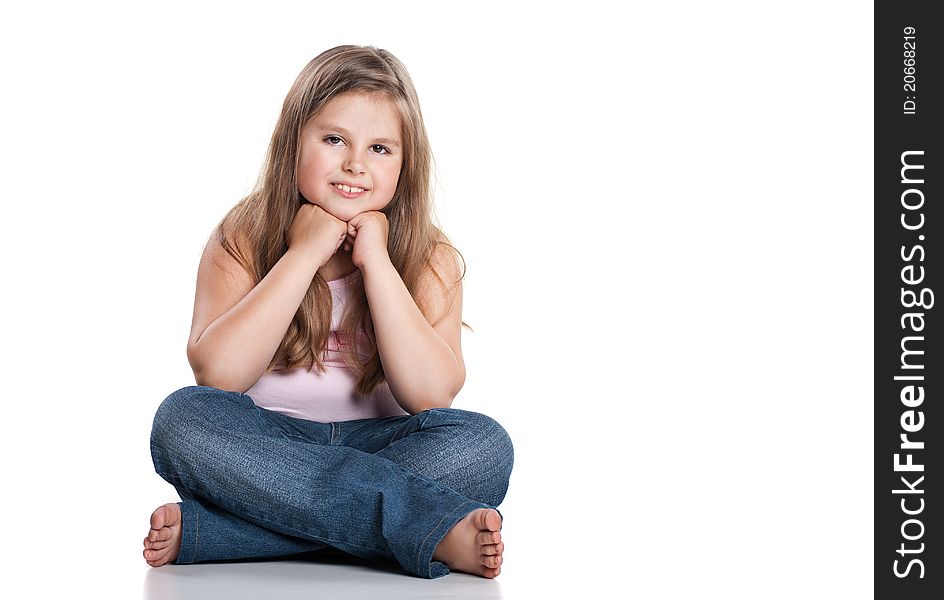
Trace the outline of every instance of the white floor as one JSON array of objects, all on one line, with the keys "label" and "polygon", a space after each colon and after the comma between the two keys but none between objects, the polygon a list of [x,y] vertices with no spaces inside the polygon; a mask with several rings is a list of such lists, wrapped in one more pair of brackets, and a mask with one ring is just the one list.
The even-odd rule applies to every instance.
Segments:
[{"label": "white floor", "polygon": [[[554,511],[533,501],[527,507],[515,497],[503,504],[505,552],[502,574],[492,581],[457,572],[432,581],[411,576],[390,565],[345,558],[304,555],[282,559],[148,567],[140,554],[151,503],[140,490],[129,484],[108,502],[89,496],[30,497],[9,508],[14,542],[0,548],[1,596],[66,599],[161,600],[375,598],[451,599],[640,598],[658,600],[712,597],[731,599],[858,598],[871,596],[871,534],[864,519],[854,544],[840,538],[822,522],[800,523],[784,509],[776,519],[752,515],[750,505],[703,494],[696,502],[666,503],[674,518],[658,519],[659,512],[632,512],[634,495],[627,496],[628,511],[613,503],[609,494],[600,494],[596,501],[573,494],[576,505],[593,509]],[[826,560],[809,558],[807,543],[817,534],[828,547],[839,549]],[[831,524],[839,528],[845,521],[830,512]],[[629,513],[630,519],[614,518]]]},{"label": "white floor", "polygon": [[501,579],[489,580],[463,574],[453,574],[434,580],[426,580],[407,575],[402,572],[358,563],[323,562],[312,560],[282,560],[277,561],[204,564],[196,565],[170,565],[146,571],[144,579],[144,600],[223,600],[269,598],[381,598],[387,600],[424,598],[477,599],[503,599]]}]

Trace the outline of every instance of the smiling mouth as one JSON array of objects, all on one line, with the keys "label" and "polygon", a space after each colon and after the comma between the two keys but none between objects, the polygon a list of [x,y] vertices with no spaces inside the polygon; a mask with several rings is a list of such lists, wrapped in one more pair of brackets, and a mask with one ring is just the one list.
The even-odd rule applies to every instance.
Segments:
[{"label": "smiling mouth", "polygon": [[335,183],[331,184],[336,188],[348,194],[355,194],[363,192],[368,190],[364,188],[353,186],[348,186],[344,184]]}]

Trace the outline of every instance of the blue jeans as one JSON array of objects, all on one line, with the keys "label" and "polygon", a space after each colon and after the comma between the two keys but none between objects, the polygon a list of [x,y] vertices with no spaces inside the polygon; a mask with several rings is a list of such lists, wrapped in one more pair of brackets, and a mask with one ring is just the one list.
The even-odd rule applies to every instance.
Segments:
[{"label": "blue jeans", "polygon": [[157,409],[151,435],[151,454],[157,473],[176,488],[180,496],[183,525],[178,564],[227,559],[279,556],[331,547],[359,557],[395,559],[405,571],[430,579],[448,574],[446,565],[432,558],[434,550],[451,527],[476,508],[496,508],[506,494],[513,463],[513,446],[505,430],[488,416],[456,409],[432,409],[413,415],[329,423],[301,420],[257,407],[248,395],[202,386],[191,386],[172,393]]}]

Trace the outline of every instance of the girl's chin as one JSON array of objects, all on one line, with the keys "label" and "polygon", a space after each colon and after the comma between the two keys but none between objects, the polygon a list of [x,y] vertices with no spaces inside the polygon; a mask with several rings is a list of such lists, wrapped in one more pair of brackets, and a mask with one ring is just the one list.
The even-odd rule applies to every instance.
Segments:
[{"label": "girl's chin", "polygon": [[329,214],[340,220],[347,222],[354,216],[346,213],[340,213],[336,210],[333,210],[324,204],[320,202],[315,201],[311,201],[306,199],[309,203],[319,207]]}]

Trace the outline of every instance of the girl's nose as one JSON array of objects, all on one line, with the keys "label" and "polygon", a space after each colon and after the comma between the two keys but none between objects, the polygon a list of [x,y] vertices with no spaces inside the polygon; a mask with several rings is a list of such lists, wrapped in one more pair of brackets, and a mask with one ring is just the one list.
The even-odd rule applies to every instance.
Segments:
[{"label": "girl's nose", "polygon": [[343,168],[345,171],[355,175],[359,175],[365,172],[364,164],[360,157],[355,155],[349,155],[345,161]]}]

